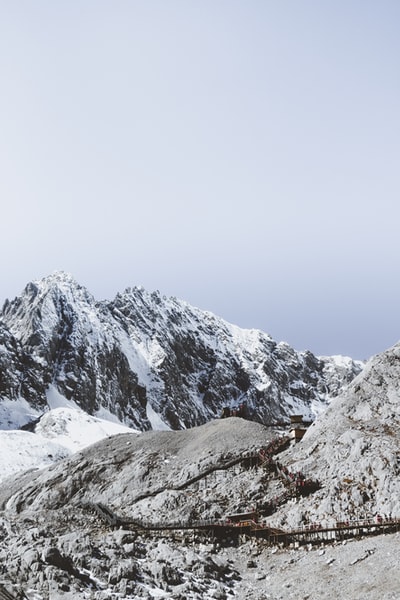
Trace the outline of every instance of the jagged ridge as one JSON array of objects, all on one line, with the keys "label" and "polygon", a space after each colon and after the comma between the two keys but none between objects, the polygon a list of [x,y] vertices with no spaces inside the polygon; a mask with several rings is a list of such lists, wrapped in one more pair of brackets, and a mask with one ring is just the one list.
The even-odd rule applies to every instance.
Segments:
[{"label": "jagged ridge", "polygon": [[[11,302],[6,301],[1,314],[1,334],[9,341],[2,345],[0,355],[1,366],[0,397],[5,401],[23,399],[40,412],[48,409],[50,390],[56,390],[65,400],[76,404],[92,415],[113,415],[125,424],[141,430],[165,428],[179,429],[201,424],[219,415],[223,406],[246,402],[249,418],[265,423],[285,420],[292,412],[299,412],[311,419],[347,383],[362,369],[362,363],[339,357],[316,357],[310,352],[297,352],[285,343],[278,343],[262,331],[241,329],[208,312],[202,311],[178,299],[161,297],[159,292],[150,293],[139,287],[127,289],[112,301],[98,301],[69,275],[58,272],[39,281],[29,283],[22,294]],[[2,426],[7,427],[6,410]]]}]

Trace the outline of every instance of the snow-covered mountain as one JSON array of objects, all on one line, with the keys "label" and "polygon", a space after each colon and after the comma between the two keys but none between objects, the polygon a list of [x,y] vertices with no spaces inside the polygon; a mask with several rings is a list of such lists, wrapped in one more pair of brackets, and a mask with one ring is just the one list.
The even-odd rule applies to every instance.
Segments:
[{"label": "snow-covered mountain", "polygon": [[233,408],[244,402],[249,418],[264,423],[288,421],[290,414],[299,413],[311,421],[363,367],[362,362],[340,357],[316,357],[310,352],[298,352],[285,343],[278,343],[262,331],[241,329],[208,312],[202,311],[179,299],[161,297],[158,292],[150,293],[139,287],[127,289],[112,301],[98,301],[68,274],[58,272],[39,281],[29,283],[19,297],[5,303],[0,316],[0,428],[9,429],[28,423],[53,407],[76,406],[93,416],[115,420],[139,430],[187,428],[204,423],[220,415],[224,406]]}]

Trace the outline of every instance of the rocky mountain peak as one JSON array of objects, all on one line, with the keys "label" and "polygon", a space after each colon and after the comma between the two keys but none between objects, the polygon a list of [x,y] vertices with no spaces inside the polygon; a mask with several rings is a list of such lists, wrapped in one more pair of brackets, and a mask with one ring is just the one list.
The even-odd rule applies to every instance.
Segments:
[{"label": "rocky mountain peak", "polygon": [[[290,413],[297,412],[311,420],[362,368],[362,363],[339,357],[316,357],[310,352],[298,352],[285,343],[277,343],[268,334],[255,330],[244,330],[174,297],[166,298],[157,291],[149,292],[140,287],[128,288],[110,301],[98,301],[69,274],[57,272],[41,280],[28,284],[22,294],[4,306],[1,316],[4,326],[15,339],[18,357],[7,362],[17,365],[21,352],[33,360],[36,383],[35,402],[44,411],[51,407],[54,389],[59,402],[73,403],[93,415],[102,416],[107,414],[136,429],[181,429],[204,423],[220,415],[223,408],[245,405],[247,417],[265,423],[288,421]],[[11,389],[3,386],[2,397],[18,399],[18,385]],[[32,399],[29,394],[23,399],[29,403]]]},{"label": "rocky mountain peak", "polygon": [[62,272],[56,272],[51,275],[42,279],[28,283],[20,296],[9,302],[3,307],[2,318],[16,337],[24,344],[28,346],[36,346],[39,340],[43,343],[50,342],[61,321],[64,326],[73,326],[73,322],[80,315],[87,315],[95,304],[95,300],[84,287],[80,286],[70,274]]}]

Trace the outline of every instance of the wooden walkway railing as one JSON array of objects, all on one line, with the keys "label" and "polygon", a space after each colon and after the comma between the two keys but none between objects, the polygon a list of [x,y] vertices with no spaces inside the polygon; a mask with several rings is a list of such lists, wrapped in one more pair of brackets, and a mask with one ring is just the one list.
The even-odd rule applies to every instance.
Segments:
[{"label": "wooden walkway railing", "polygon": [[[110,508],[100,503],[88,503],[82,506],[95,512],[100,519],[111,527],[121,527],[144,532],[158,531],[165,532],[191,530],[205,532],[214,537],[237,537],[242,534],[265,539],[269,543],[287,545],[294,542],[305,543],[334,540],[395,531],[400,531],[400,519],[389,519],[337,521],[329,526],[322,527],[320,523],[312,523],[300,528],[287,531],[272,527],[263,519],[274,512],[278,507],[294,497],[308,495],[320,488],[319,482],[306,476],[301,472],[291,472],[273,457],[286,448],[291,441],[287,436],[274,439],[265,447],[256,452],[249,452],[209,467],[204,471],[181,484],[167,488],[173,490],[182,490],[217,470],[226,469],[240,463],[248,467],[260,465],[277,474],[285,485],[286,489],[281,495],[264,504],[262,510],[252,512],[250,518],[232,521],[228,519],[169,522],[164,521],[158,523],[124,519],[115,514]],[[134,501],[155,495],[166,489],[164,488],[141,495]]]},{"label": "wooden walkway railing", "polygon": [[156,531],[165,532],[190,530],[207,532],[214,537],[237,537],[242,534],[263,539],[272,544],[278,544],[287,545],[294,542],[303,543],[312,543],[326,541],[340,540],[350,537],[355,537],[400,531],[400,519],[357,520],[337,522],[333,525],[323,526],[319,523],[312,523],[303,527],[290,530],[283,530],[272,527],[264,521],[248,519],[236,522],[222,519],[218,520],[207,520],[168,522],[148,522],[122,519],[102,504],[86,504],[85,507],[94,510],[98,516],[110,526],[115,527],[120,527],[141,532],[152,532]]},{"label": "wooden walkway railing", "polygon": [[[16,600],[17,596],[16,596],[12,594],[0,583],[0,600]],[[22,598],[26,598],[25,593],[23,596],[19,596]]]}]

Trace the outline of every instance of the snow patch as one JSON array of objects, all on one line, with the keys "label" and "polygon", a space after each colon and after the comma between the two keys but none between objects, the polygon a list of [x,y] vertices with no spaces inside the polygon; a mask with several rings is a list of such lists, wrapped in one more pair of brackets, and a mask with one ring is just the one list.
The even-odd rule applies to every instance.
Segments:
[{"label": "snow patch", "polygon": [[36,432],[45,438],[54,440],[59,444],[74,452],[78,451],[105,438],[122,433],[140,433],[121,424],[91,416],[79,409],[75,409],[60,407],[45,414],[36,428]]},{"label": "snow patch", "polygon": [[23,431],[0,431],[0,481],[11,475],[34,468],[42,468],[50,465],[105,438],[123,433],[141,433],[121,424],[90,416],[82,410],[68,407],[58,407],[45,413],[36,427],[35,433]]},{"label": "snow patch", "polygon": [[71,453],[66,447],[60,444],[55,441],[51,441],[39,435],[30,432],[22,431],[0,431],[0,482],[13,474],[35,468],[43,468],[67,456]]},{"label": "snow patch", "polygon": [[161,418],[154,410],[151,406],[149,402],[147,402],[146,409],[146,414],[149,421],[153,430],[162,431],[170,431],[171,429]]},{"label": "snow patch", "polygon": [[46,392],[46,396],[48,405],[50,409],[54,409],[62,407],[67,407],[72,408],[79,409],[78,405],[73,401],[66,398],[62,395],[54,385],[50,385]]},{"label": "snow patch", "polygon": [[116,415],[112,413],[106,408],[102,406],[96,411],[96,412],[94,416],[98,418],[99,419],[113,423],[123,426],[124,426],[122,422],[120,421]]},{"label": "snow patch", "polygon": [[5,399],[0,402],[0,430],[9,430],[18,429],[30,422],[35,420],[40,416],[40,412],[36,411],[24,398],[20,398],[16,400]]}]

